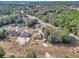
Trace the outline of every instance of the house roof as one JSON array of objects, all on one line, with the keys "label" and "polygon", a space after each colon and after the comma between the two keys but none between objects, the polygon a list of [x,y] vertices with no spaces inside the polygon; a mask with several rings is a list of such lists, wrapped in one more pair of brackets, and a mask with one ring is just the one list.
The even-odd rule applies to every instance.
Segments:
[{"label": "house roof", "polygon": [[17,33],[19,32],[12,30],[14,31],[10,31],[9,34],[13,36],[17,36],[21,33]]},{"label": "house roof", "polygon": [[24,32],[21,36],[22,37],[30,37],[32,35],[28,32]]}]

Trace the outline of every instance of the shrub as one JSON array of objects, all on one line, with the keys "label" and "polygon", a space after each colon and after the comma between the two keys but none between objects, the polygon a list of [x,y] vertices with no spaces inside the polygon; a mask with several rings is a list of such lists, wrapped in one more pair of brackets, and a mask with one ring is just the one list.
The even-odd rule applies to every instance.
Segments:
[{"label": "shrub", "polygon": [[0,48],[0,58],[3,58],[5,56],[5,52],[1,46]]},{"label": "shrub", "polygon": [[72,43],[71,37],[67,36],[63,36],[62,41],[64,43],[68,43],[66,44]]},{"label": "shrub", "polygon": [[55,43],[61,43],[62,41],[62,37],[60,33],[61,32],[59,32],[55,30],[56,31],[52,32],[53,33],[49,35],[48,38],[48,42],[52,44]]},{"label": "shrub", "polygon": [[28,27],[35,27],[33,26],[39,22],[35,19],[33,20],[29,20],[27,24]]},{"label": "shrub", "polygon": [[8,57],[12,58],[15,58],[15,55],[11,55]]},{"label": "shrub", "polygon": [[62,42],[64,43],[68,43],[66,44],[71,43],[72,43],[72,39],[69,35],[69,30],[65,28],[64,28],[61,33],[62,37]]},{"label": "shrub", "polygon": [[5,38],[7,33],[5,29],[0,29],[0,39],[4,39]]},{"label": "shrub", "polygon": [[36,54],[34,52],[30,51],[27,55],[26,57],[29,58],[36,58]]},{"label": "shrub", "polygon": [[0,20],[0,26],[11,24],[15,23],[15,22],[19,15],[20,16],[19,14],[13,14],[11,15],[6,15],[6,17],[1,17]]},{"label": "shrub", "polygon": [[66,28],[56,30],[50,27],[46,26],[47,27],[43,27],[42,30],[44,34],[44,36],[47,42],[52,43],[50,44],[57,43],[72,43],[72,39],[71,41],[72,38],[68,36],[69,34],[69,30]]},{"label": "shrub", "polygon": [[48,38],[48,36],[52,34],[52,33],[55,29],[49,26],[44,27],[42,29],[43,34],[44,32],[44,36],[47,40]]}]

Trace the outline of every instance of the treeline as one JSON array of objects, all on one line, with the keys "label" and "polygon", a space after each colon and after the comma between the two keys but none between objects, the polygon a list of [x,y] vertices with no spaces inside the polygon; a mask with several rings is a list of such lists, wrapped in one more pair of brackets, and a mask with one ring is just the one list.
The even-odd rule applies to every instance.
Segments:
[{"label": "treeline", "polygon": [[11,7],[9,6],[0,6],[0,15],[8,15],[13,14],[14,11],[16,11],[16,8],[12,6]]},{"label": "treeline", "polygon": [[[28,15],[29,14],[38,17],[38,18],[47,23],[51,23],[50,24],[60,28],[61,29],[56,30],[48,26],[49,27],[44,27],[42,30],[44,34],[44,38],[45,37],[47,42],[53,43],[56,42],[54,43],[59,42],[57,43],[61,42],[66,43],[71,43],[72,42],[74,38],[70,37],[69,38],[69,33],[72,33],[78,36],[79,36],[79,11],[73,10],[74,9],[69,9],[70,7],[66,5],[62,6],[58,5],[60,6],[56,5],[56,7],[54,4],[54,7],[52,3],[51,5],[41,5],[43,6],[39,5],[34,7],[33,5],[30,9],[29,7],[26,11]],[[28,12],[29,10],[29,13]]]},{"label": "treeline", "polygon": [[72,12],[71,12],[63,14],[58,15],[58,19],[57,22],[58,20],[58,25],[63,28],[67,28],[69,31],[69,32],[73,33],[78,36],[79,36],[79,12],[78,11],[74,11]]},{"label": "treeline", "polygon": [[57,27],[61,27],[62,31],[64,29],[66,29],[70,32],[68,33],[73,33],[78,36],[79,36],[79,12],[77,11],[70,11],[69,13],[65,13],[55,14],[56,15],[53,14],[44,16],[43,18],[42,16],[42,20],[53,25]]},{"label": "treeline", "polygon": [[[11,24],[16,22],[18,19],[17,18],[21,15],[17,14],[11,14],[13,15],[8,15],[0,17],[0,26]],[[20,21],[20,20],[19,19],[19,21]]]},{"label": "treeline", "polygon": [[42,16],[41,18],[44,22],[51,23],[49,24],[53,25],[57,27],[61,27],[63,31],[63,29],[69,29],[67,30],[71,33],[73,33],[78,36],[79,36],[79,12],[77,11],[71,11],[67,13],[51,14],[47,14],[46,16]]},{"label": "treeline", "polygon": [[63,30],[63,31],[59,29],[58,30],[51,27],[49,26],[44,27],[42,29],[43,34],[44,32],[44,36],[46,40],[46,41],[52,44],[55,43],[60,43],[73,44],[73,41],[72,37],[69,36],[69,34],[67,30]]}]

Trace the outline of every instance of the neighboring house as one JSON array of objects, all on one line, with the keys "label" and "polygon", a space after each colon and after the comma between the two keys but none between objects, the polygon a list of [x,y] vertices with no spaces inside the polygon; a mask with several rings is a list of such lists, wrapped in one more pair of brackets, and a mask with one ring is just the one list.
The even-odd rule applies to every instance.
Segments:
[{"label": "neighboring house", "polygon": [[16,30],[12,30],[8,33],[12,36],[19,36],[21,34]]},{"label": "neighboring house", "polygon": [[20,44],[21,45],[28,44],[30,40],[31,34],[27,31],[25,32],[24,32],[20,35],[21,36],[17,38],[16,42]]}]

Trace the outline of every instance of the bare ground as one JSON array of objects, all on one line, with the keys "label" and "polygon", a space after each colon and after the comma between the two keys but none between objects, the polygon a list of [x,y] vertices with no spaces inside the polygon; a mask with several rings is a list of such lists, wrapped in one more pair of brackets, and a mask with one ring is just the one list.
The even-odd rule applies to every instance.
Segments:
[{"label": "bare ground", "polygon": [[[64,58],[64,57],[68,58],[72,57],[73,58],[79,57],[79,45],[76,46],[70,45],[65,44],[67,45],[64,44],[54,44],[52,45],[47,43],[48,45],[48,47],[45,47],[41,44],[43,44],[43,42],[39,40],[38,42],[32,39],[31,40],[28,47],[26,46],[16,46],[15,42],[16,38],[11,38],[11,41],[0,41],[0,45],[5,51],[7,56],[9,57],[11,55],[15,55],[15,57],[20,57],[18,58],[22,57],[26,57],[26,54],[31,50],[35,52],[38,56],[39,57],[44,57],[45,53],[48,52],[52,55],[52,57],[56,58],[54,57],[60,57]],[[32,16],[31,18],[33,18]]]}]

